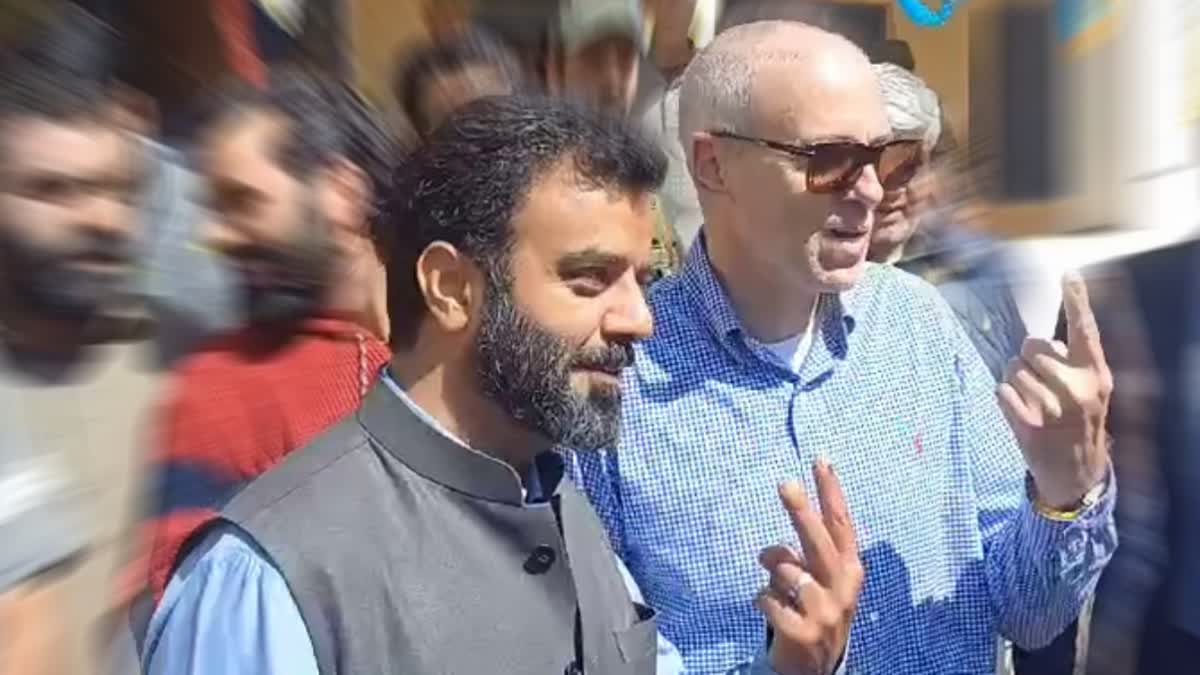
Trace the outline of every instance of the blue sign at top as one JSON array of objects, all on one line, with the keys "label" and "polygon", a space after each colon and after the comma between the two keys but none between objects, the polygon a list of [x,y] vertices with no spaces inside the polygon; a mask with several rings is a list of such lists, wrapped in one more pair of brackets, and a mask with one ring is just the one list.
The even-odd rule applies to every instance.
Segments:
[{"label": "blue sign at top", "polygon": [[943,25],[949,20],[960,0],[942,0],[941,8],[935,11],[926,6],[922,0],[898,0],[898,4],[908,17],[916,24],[927,27],[938,27]]}]

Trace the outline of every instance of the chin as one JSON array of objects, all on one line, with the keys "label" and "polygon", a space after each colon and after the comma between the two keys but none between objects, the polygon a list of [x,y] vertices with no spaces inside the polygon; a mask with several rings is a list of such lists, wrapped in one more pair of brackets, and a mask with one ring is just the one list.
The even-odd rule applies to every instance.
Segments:
[{"label": "chin", "polygon": [[822,292],[834,293],[848,291],[860,282],[865,273],[866,267],[866,259],[851,267],[836,269],[821,269],[816,271],[815,276],[818,287]]},{"label": "chin", "polygon": [[819,243],[812,246],[807,257],[807,275],[818,291],[824,293],[834,293],[849,290],[859,282],[865,273],[870,240],[869,235],[853,245],[839,251],[823,250]]}]

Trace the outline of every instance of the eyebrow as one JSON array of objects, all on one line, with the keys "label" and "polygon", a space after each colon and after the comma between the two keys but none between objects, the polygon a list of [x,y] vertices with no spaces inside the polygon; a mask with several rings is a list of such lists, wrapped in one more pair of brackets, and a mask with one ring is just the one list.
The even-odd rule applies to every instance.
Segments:
[{"label": "eyebrow", "polygon": [[[803,141],[798,141],[793,143],[798,147],[843,143],[857,144],[861,143],[858,138],[853,136],[840,134],[833,134],[829,135],[819,136]],[[872,146],[881,145],[889,142],[893,140],[892,134],[883,134],[870,140],[867,145]]]},{"label": "eyebrow", "polygon": [[139,176],[137,172],[130,173],[109,171],[105,170],[94,172],[74,173],[51,167],[33,167],[26,170],[13,171],[9,170],[4,171],[14,183],[22,189],[27,189],[35,184],[48,181],[90,185],[128,178],[136,181]]},{"label": "eyebrow", "polygon": [[828,135],[824,135],[796,141],[794,144],[800,147],[826,144],[845,143],[859,143],[859,140],[855,137],[847,135],[833,134]]},{"label": "eyebrow", "polygon": [[583,250],[566,254],[557,262],[557,267],[560,272],[577,268],[597,266],[604,267],[629,264],[624,257],[594,248],[588,248]]}]

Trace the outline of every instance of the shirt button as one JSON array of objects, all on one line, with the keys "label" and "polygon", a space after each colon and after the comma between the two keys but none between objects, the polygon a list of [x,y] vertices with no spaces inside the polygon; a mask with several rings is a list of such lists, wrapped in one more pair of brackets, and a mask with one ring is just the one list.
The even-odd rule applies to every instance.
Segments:
[{"label": "shirt button", "polygon": [[556,553],[554,549],[548,546],[542,545],[538,545],[527,559],[523,566],[524,570],[529,574],[534,575],[542,574],[548,571],[552,566],[556,559]]}]

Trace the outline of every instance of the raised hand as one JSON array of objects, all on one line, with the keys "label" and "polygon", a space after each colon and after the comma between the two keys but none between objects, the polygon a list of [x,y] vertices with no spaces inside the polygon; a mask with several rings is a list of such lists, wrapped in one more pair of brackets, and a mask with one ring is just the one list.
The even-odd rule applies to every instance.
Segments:
[{"label": "raised hand", "polygon": [[828,675],[835,670],[844,651],[864,578],[864,570],[859,555],[852,522],[839,481],[829,464],[819,463],[812,469],[818,490],[820,513],[813,507],[799,482],[790,481],[779,486],[780,498],[791,519],[802,548],[802,553],[785,546],[770,546],[760,553],[759,562],[770,574],[770,584],[759,593],[756,602],[775,632],[770,652],[771,665],[779,675]]},{"label": "raised hand", "polygon": [[1005,380],[998,388],[1000,404],[1020,444],[1036,486],[1039,501],[1051,507],[1067,509],[1076,507],[1083,497],[1104,478],[1107,469],[1108,453],[1105,425],[1113,385],[1112,376],[1104,354],[1096,321],[1090,306],[1085,284],[1077,274],[1070,274],[1063,280],[1063,297],[1068,330],[1068,343],[1030,338],[1023,344],[1021,356],[1010,361]]}]

